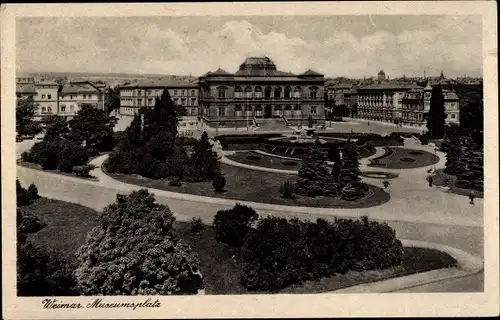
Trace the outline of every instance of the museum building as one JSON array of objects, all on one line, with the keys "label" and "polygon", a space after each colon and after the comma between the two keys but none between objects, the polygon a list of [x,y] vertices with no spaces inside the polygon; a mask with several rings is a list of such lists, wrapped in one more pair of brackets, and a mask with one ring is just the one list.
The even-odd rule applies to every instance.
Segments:
[{"label": "museum building", "polygon": [[256,125],[260,126],[270,122],[275,123],[281,123],[285,126],[292,125],[307,125],[310,115],[316,125],[325,122],[324,88],[326,79],[324,75],[310,69],[299,75],[278,70],[272,60],[267,57],[248,57],[240,66],[238,71],[231,73],[221,69],[205,74],[199,78],[200,100],[199,98],[200,116],[204,123],[213,127],[243,127],[251,125]]}]

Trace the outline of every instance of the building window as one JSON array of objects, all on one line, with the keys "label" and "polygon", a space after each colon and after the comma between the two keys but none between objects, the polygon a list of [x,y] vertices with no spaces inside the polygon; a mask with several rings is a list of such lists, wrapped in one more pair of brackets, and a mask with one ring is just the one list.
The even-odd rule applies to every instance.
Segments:
[{"label": "building window", "polygon": [[182,103],[181,101],[182,106],[186,106],[186,98],[182,98]]},{"label": "building window", "polygon": [[147,90],[147,94],[149,97],[152,93],[152,91],[151,90]]},{"label": "building window", "polygon": [[262,116],[262,107],[260,106],[256,106],[255,109],[255,116],[259,117]]},{"label": "building window", "polygon": [[285,87],[284,92],[284,98],[290,98],[290,87]]},{"label": "building window", "polygon": [[318,88],[316,87],[311,87],[310,90],[310,98],[312,99],[316,99],[317,97],[317,92]]},{"label": "building window", "polygon": [[315,115],[316,113],[317,115],[317,106],[311,106],[310,109],[310,113]]},{"label": "building window", "polygon": [[272,88],[268,86],[268,87],[265,88],[264,93],[264,97],[267,98],[271,98],[271,96]]},{"label": "building window", "polygon": [[176,91],[175,89],[173,92],[173,96],[174,94],[176,96],[178,93],[177,89]]},{"label": "building window", "polygon": [[45,113],[46,111],[46,107],[42,107],[42,113]]},{"label": "building window", "polygon": [[51,94],[48,94],[48,98],[50,101],[51,97]]},{"label": "building window", "polygon": [[225,117],[226,115],[226,107],[218,107],[218,116],[221,117]]},{"label": "building window", "polygon": [[182,90],[182,95],[185,96],[186,96],[186,90]]},{"label": "building window", "polygon": [[245,94],[246,98],[250,98],[252,97],[252,93],[253,93],[252,87],[248,86],[245,89]]},{"label": "building window", "polygon": [[259,86],[257,86],[254,91],[255,93],[255,97],[258,98],[262,98],[262,88]]},{"label": "building window", "polygon": [[178,98],[174,98],[174,103],[177,104],[178,104],[179,99]]},{"label": "building window", "polygon": [[281,87],[275,87],[274,90],[274,96],[275,98],[279,98],[281,97],[281,93],[282,89]]},{"label": "building window", "polygon": [[197,114],[197,109],[195,108],[191,108],[190,111],[190,115],[192,116],[196,116]]},{"label": "building window", "polygon": [[42,99],[45,99],[45,94],[42,94]]},{"label": "building window", "polygon": [[241,87],[240,86],[236,86],[235,89],[235,98],[242,98],[243,96],[243,91]]},{"label": "building window", "polygon": [[65,105],[61,105],[61,112],[66,112],[66,106]]},{"label": "building window", "polygon": [[142,99],[137,99],[137,103],[138,105],[142,105]]},{"label": "building window", "polygon": [[50,114],[52,111],[52,110],[50,106],[48,108],[47,106],[47,110]]},{"label": "building window", "polygon": [[221,99],[225,99],[226,97],[226,88],[222,87],[219,87],[218,90],[218,98]]},{"label": "building window", "polygon": [[191,106],[196,106],[196,98],[191,98]]},{"label": "building window", "polygon": [[282,107],[278,105],[279,106],[275,106],[274,110],[275,116],[281,116],[282,114]]},{"label": "building window", "polygon": [[240,105],[236,105],[235,108],[235,116],[238,117],[242,116],[242,107]]},{"label": "building window", "polygon": [[301,87],[296,87],[294,91],[294,98],[300,98],[301,96]]},{"label": "building window", "polygon": [[70,99],[73,99],[73,95],[70,95]]},{"label": "building window", "polygon": [[455,114],[451,114],[451,119],[455,119]]},{"label": "building window", "polygon": [[138,90],[137,93],[139,95],[143,94],[142,93],[142,90]]},{"label": "building window", "polygon": [[191,90],[191,95],[194,96],[196,95],[195,90]]},{"label": "building window", "polygon": [[150,98],[146,101],[148,101],[148,105],[152,105],[153,103],[153,99]]}]

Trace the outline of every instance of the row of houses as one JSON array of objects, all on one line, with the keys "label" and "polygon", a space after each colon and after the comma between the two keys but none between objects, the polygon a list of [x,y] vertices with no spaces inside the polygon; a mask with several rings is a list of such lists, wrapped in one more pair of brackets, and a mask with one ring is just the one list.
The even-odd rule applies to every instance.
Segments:
[{"label": "row of houses", "polygon": [[35,82],[34,78],[30,77],[17,77],[16,82],[16,97],[20,99],[32,97],[37,107],[35,115],[35,119],[39,120],[46,116],[57,115],[72,118],[84,104],[88,104],[100,109],[104,109],[106,89],[105,85],[99,85],[86,81],[61,84],[54,81],[43,80]]},{"label": "row of houses", "polygon": [[425,127],[425,114],[429,111],[432,88],[433,85],[440,85],[443,89],[445,113],[447,114],[446,123],[459,124],[459,98],[452,88],[453,81],[445,78],[443,74],[438,78],[434,79],[427,79],[425,87],[414,82],[392,82],[385,80],[385,74],[382,70],[378,75],[378,79],[375,83],[367,85],[351,83],[334,83],[330,82],[326,83],[326,99],[331,101],[331,107],[344,105],[353,111],[355,117],[362,119],[396,123],[418,127]]}]

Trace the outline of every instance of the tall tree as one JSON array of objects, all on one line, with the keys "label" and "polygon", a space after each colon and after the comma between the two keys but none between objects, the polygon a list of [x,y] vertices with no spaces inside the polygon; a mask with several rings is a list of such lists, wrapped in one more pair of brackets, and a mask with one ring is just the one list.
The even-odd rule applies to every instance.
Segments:
[{"label": "tall tree", "polygon": [[78,143],[84,143],[88,147],[98,151],[109,151],[113,149],[114,145],[114,133],[113,128],[116,123],[117,119],[109,116],[109,115],[105,110],[100,110],[89,104],[82,104],[80,109],[72,120],[69,121],[70,133],[68,134],[68,138]]},{"label": "tall tree", "polygon": [[46,128],[44,137],[44,141],[47,142],[66,139],[66,138],[69,133],[69,126],[67,121],[65,117],[57,116],[50,116],[45,119]]},{"label": "tall tree", "polygon": [[359,175],[361,174],[359,167],[360,165],[358,157],[358,150],[355,144],[351,143],[347,143],[342,150],[342,156],[340,169],[339,174],[339,182],[342,187],[349,183],[353,182],[360,181]]},{"label": "tall tree", "polygon": [[440,86],[434,86],[432,89],[430,104],[430,108],[429,112],[427,116],[427,126],[430,136],[434,138],[442,138],[444,133],[444,128],[446,116],[444,104],[444,97],[442,89]]},{"label": "tall tree", "polygon": [[214,178],[220,171],[220,166],[218,162],[218,157],[216,153],[212,150],[212,144],[209,142],[207,133],[205,131],[202,135],[200,140],[194,145],[193,150],[192,160],[193,168],[193,175],[195,180],[201,181],[210,180]]},{"label": "tall tree", "polygon": [[483,116],[483,99],[480,97],[473,97],[470,101],[460,108],[460,126],[462,129],[466,129],[470,130],[473,138],[478,148],[482,148],[483,144],[484,121]]},{"label": "tall tree", "polygon": [[36,112],[37,106],[32,96],[18,99],[16,109],[16,129],[17,133],[21,135],[26,134],[35,134],[41,131],[41,127],[34,122],[34,117]]},{"label": "tall tree", "polygon": [[147,140],[158,132],[166,130],[176,137],[178,132],[179,118],[176,112],[176,106],[169,94],[167,89],[164,89],[162,95],[156,98],[155,105],[153,108],[145,108],[141,111],[144,116],[143,127],[143,137]]},{"label": "tall tree", "polygon": [[303,158],[301,166],[298,172],[295,188],[297,194],[300,194],[314,197],[322,194],[324,187],[329,175],[326,156],[320,148],[320,143],[318,138],[315,143],[311,147],[307,155]]},{"label": "tall tree", "polygon": [[129,196],[117,195],[117,201],[105,208],[99,219],[99,225],[91,231],[87,240],[77,253],[78,267],[75,271],[77,287],[82,295],[158,295],[181,294],[195,294],[202,286],[203,279],[199,271],[199,263],[198,258],[187,245],[178,239],[173,225],[175,218],[167,206],[156,203],[154,195],[145,190],[133,191]]},{"label": "tall tree", "polygon": [[110,88],[105,96],[105,109],[109,115],[113,110],[116,110],[120,108],[120,88],[121,87],[117,86],[116,87]]}]

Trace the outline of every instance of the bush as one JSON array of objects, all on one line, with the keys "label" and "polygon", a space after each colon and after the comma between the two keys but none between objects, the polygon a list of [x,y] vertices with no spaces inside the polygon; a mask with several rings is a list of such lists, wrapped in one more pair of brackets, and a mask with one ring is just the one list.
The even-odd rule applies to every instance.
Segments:
[{"label": "bush", "polygon": [[339,194],[341,187],[339,183],[335,181],[328,181],[323,189],[323,195],[329,197],[335,197]]},{"label": "bush", "polygon": [[202,286],[202,277],[199,271],[199,264],[198,257],[192,253],[190,248],[177,238],[173,225],[175,218],[167,206],[156,203],[154,195],[143,189],[138,191],[134,191],[129,195],[117,195],[117,201],[105,208],[99,218],[99,224],[89,234],[85,244],[77,251],[78,266],[74,273],[76,278],[77,287],[81,295],[159,295],[182,294],[196,294]]},{"label": "bush", "polygon": [[199,217],[193,217],[191,221],[190,222],[190,228],[191,232],[196,233],[198,233],[204,229],[205,229],[205,225],[203,223],[201,218]]},{"label": "bush", "polygon": [[367,270],[380,270],[399,265],[402,260],[403,251],[401,242],[395,237],[395,231],[385,223],[371,222],[364,216],[361,220],[341,219],[336,219],[333,223],[319,218],[315,223],[308,221],[303,222],[295,218],[288,221],[283,218],[267,217],[259,220],[256,229],[251,232],[247,238],[243,247],[242,260],[243,265],[241,278],[241,282],[248,290],[278,290],[291,284],[295,284],[307,280],[315,280],[338,273],[344,273],[350,270],[360,271]]},{"label": "bush", "polygon": [[232,209],[226,210],[219,210],[214,218],[213,227],[216,236],[215,236],[218,241],[225,243],[231,246],[240,246],[243,242],[252,225],[258,218],[257,212],[250,207],[237,203]]},{"label": "bush", "polygon": [[86,164],[88,165],[77,166],[73,167],[72,171],[77,175],[75,176],[84,177],[90,177],[89,172],[97,168],[95,165],[91,164]]},{"label": "bush", "polygon": [[224,191],[224,186],[225,188],[226,181],[225,177],[221,174],[217,174],[214,178],[212,182],[212,184],[216,192],[220,192]]},{"label": "bush", "polygon": [[175,178],[169,181],[169,183],[170,186],[178,187],[182,185],[182,183],[180,179],[179,178]]},{"label": "bush", "polygon": [[341,191],[341,196],[343,200],[349,201],[353,201],[358,199],[362,197],[363,195],[360,191],[355,188],[351,183],[348,183]]},{"label": "bush", "polygon": [[286,199],[294,199],[295,197],[295,189],[294,184],[288,181],[285,181],[280,187],[279,191],[282,197]]},{"label": "bush", "polygon": [[427,145],[429,142],[429,137],[424,135],[420,135],[422,136],[419,136],[419,141],[420,141],[422,145]]},{"label": "bush", "polygon": [[75,296],[77,293],[74,288],[75,283],[72,274],[73,266],[56,251],[50,251],[37,246],[26,240],[24,234],[18,234],[17,253],[17,294],[20,296]]},{"label": "bush", "polygon": [[35,199],[39,198],[38,194],[38,190],[34,184],[31,184],[28,188],[28,189],[23,188],[18,179],[16,179],[16,202],[18,207],[23,206],[25,206],[31,204]]},{"label": "bush", "polygon": [[17,209],[17,228],[19,232],[24,233],[36,233],[48,225],[36,216],[33,213]]}]

